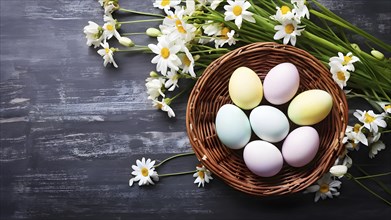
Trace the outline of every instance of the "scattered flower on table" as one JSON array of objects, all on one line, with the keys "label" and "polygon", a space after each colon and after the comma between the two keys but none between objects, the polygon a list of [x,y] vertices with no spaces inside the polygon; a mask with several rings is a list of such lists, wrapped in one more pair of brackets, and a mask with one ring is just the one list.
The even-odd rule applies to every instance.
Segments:
[{"label": "scattered flower on table", "polygon": [[101,45],[103,48],[104,49],[100,49],[96,52],[99,54],[103,57],[104,61],[104,66],[107,66],[108,63],[112,63],[114,66],[114,67],[118,68],[118,66],[115,61],[113,56],[114,54],[113,50],[114,51],[115,50],[114,48],[110,48],[109,44],[106,42],[101,43]]},{"label": "scattered flower on table", "polygon": [[225,16],[224,20],[227,21],[234,20],[234,21],[236,25],[240,30],[243,20],[243,19],[252,23],[255,23],[255,19],[253,17],[253,13],[252,13],[246,10],[252,6],[249,2],[243,0],[239,0],[231,1],[233,0],[229,0],[227,1],[229,5],[225,5],[224,8],[226,10],[224,14],[225,14]]},{"label": "scattered flower on table", "polygon": [[367,111],[355,110],[357,111],[352,114],[361,122],[364,123],[364,127],[365,127],[371,131],[374,131],[376,134],[378,131],[378,127],[380,127],[385,128],[387,125],[385,121],[382,119],[384,118],[383,115],[379,114],[375,114],[372,110]]},{"label": "scattered flower on table", "polygon": [[209,183],[209,181],[213,179],[211,175],[212,175],[210,171],[203,165],[196,167],[197,171],[197,172],[192,176],[196,178],[194,182],[196,185],[197,183],[199,188],[200,186],[204,187],[205,183]]},{"label": "scattered flower on table", "polygon": [[129,186],[132,186],[134,182],[139,182],[138,184],[139,186],[152,184],[153,186],[154,184],[154,180],[156,183],[159,179],[157,172],[156,172],[154,167],[155,161],[150,159],[145,160],[144,156],[141,160],[141,161],[137,159],[136,161],[136,165],[132,165],[133,172],[131,174],[136,177],[134,177],[129,180]]},{"label": "scattered flower on table", "polygon": [[304,192],[305,193],[315,193],[315,197],[314,201],[317,202],[320,198],[324,199],[328,198],[332,198],[336,196],[338,196],[341,194],[337,191],[341,186],[341,182],[337,180],[333,180],[330,173],[326,173],[322,178],[318,180],[316,185],[313,185],[307,188]]}]

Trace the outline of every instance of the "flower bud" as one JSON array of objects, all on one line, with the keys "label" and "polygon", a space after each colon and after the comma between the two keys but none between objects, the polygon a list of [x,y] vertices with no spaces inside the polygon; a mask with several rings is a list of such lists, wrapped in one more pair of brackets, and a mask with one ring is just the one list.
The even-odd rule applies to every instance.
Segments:
[{"label": "flower bud", "polygon": [[197,53],[194,57],[193,55],[194,61],[198,61],[199,60],[201,56],[198,54]]},{"label": "flower bud", "polygon": [[157,37],[162,35],[161,31],[159,29],[153,28],[149,28],[146,30],[146,34],[151,37]]},{"label": "flower bud", "polygon": [[379,51],[375,50],[372,50],[371,52],[372,56],[373,56],[379,60],[383,60],[384,58],[384,54]]},{"label": "flower bud", "polygon": [[361,51],[361,50],[358,44],[352,43],[351,46],[354,50]]},{"label": "flower bud", "polygon": [[127,37],[120,37],[118,40],[121,45],[128,47],[133,47],[135,45],[131,39]]},{"label": "flower bud", "polygon": [[154,71],[151,71],[149,75],[150,75],[150,77],[156,78],[160,76]]},{"label": "flower bud", "polygon": [[343,165],[333,165],[335,166],[331,167],[329,172],[334,176],[335,176],[339,178],[343,177],[347,172],[347,166]]}]

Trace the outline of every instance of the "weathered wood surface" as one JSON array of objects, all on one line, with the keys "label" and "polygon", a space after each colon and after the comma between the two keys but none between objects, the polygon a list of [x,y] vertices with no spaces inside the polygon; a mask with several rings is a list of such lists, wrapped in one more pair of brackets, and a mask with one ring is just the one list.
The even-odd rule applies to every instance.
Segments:
[{"label": "weathered wood surface", "polygon": [[[95,49],[86,47],[82,30],[89,20],[102,23],[102,10],[96,0],[61,0],[57,1],[1,0],[1,24],[0,43],[1,47],[0,118],[0,160],[1,172],[0,219],[7,219],[228,219],[256,219],[297,218],[350,217],[354,218],[371,217],[379,219],[391,216],[391,209],[382,202],[352,182],[344,179],[340,198],[313,203],[313,194],[300,194],[276,198],[255,198],[234,190],[216,178],[204,188],[197,188],[191,175],[162,178],[157,185],[150,187],[129,187],[130,167],[138,158],[145,157],[161,160],[173,154],[192,151],[186,134],[185,119],[186,97],[173,106],[178,117],[170,119],[162,112],[153,109],[147,97],[144,85],[146,76],[155,67],[149,62],[153,55],[141,54],[120,54],[115,56],[120,68],[102,67],[102,60]],[[391,31],[391,1],[347,0],[343,1],[321,0],[325,5],[343,17],[389,43]],[[367,164],[368,172],[385,172],[391,170],[390,154],[391,143],[390,136],[385,136],[388,147],[373,160],[368,159],[366,149],[353,154],[356,163]],[[159,173],[193,170],[198,161],[194,155],[172,161],[160,168]],[[152,8],[152,0],[120,0],[121,6],[142,11],[159,11]],[[144,31],[144,25],[126,25],[123,29],[134,32]],[[351,102],[351,108],[370,108],[365,103]],[[148,38],[138,36],[133,39],[139,44],[148,44]],[[390,187],[390,177],[381,179]],[[370,180],[367,185],[374,186]]]}]

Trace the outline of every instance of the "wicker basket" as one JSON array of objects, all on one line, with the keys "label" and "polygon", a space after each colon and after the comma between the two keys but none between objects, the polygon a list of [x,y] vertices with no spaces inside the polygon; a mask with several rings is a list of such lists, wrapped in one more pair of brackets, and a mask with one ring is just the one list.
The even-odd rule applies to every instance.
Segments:
[{"label": "wicker basket", "polygon": [[[328,171],[343,150],[341,141],[344,135],[347,121],[347,113],[348,109],[346,99],[343,92],[332,79],[328,70],[314,57],[308,53],[295,47],[273,43],[254,43],[242,47],[228,53],[211,63],[197,82],[190,95],[188,102],[186,120],[187,132],[193,149],[203,165],[233,188],[252,195],[263,196],[290,194],[303,190],[312,184]],[[322,89],[329,92],[333,98],[333,107],[330,114],[321,122],[314,125],[320,136],[320,144],[318,152],[314,160],[306,166],[299,168],[291,167],[285,163],[281,171],[275,176],[266,178],[257,176],[250,171],[246,166],[243,159],[243,150],[232,150],[224,146],[217,137],[214,124],[217,112],[222,105],[232,103],[228,91],[228,85],[230,77],[234,70],[242,65],[254,70],[262,80],[271,68],[282,62],[290,62],[296,65],[300,75],[300,85],[298,93],[311,89]],[[285,113],[288,104],[277,106]],[[290,132],[296,127],[292,122]],[[277,143],[277,147],[281,148],[281,143]],[[262,104],[269,104],[263,99]],[[252,140],[257,138],[253,136]]]}]

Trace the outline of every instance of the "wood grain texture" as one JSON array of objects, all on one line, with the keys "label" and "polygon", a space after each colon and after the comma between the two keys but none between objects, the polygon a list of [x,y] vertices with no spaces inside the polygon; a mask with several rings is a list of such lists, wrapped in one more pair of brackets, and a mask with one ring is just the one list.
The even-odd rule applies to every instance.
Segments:
[{"label": "wood grain texture", "polygon": [[[313,203],[313,194],[298,194],[290,196],[270,198],[255,198],[234,190],[216,178],[204,188],[197,188],[191,175],[162,178],[157,185],[144,187],[128,186],[132,164],[139,158],[144,157],[161,160],[173,154],[191,151],[185,125],[186,96],[173,105],[178,117],[170,119],[162,112],[155,110],[147,98],[145,80],[149,72],[156,67],[150,63],[152,54],[116,54],[116,60],[120,68],[103,67],[103,61],[93,48],[87,48],[82,30],[89,20],[103,23],[102,10],[96,0],[40,0],[0,0],[0,29],[0,104],[0,183],[0,219],[239,219],[280,219],[292,216],[296,218],[327,218],[349,216],[358,220],[364,217],[384,218],[391,216],[391,209],[351,181],[343,180],[340,198]],[[391,31],[391,2],[387,0],[346,0],[342,1],[322,0],[322,3],[349,21],[389,43]],[[375,160],[369,160],[366,149],[351,154],[356,163],[365,164],[368,172],[385,172],[391,170],[390,152],[391,140],[390,135],[384,137],[388,148],[380,153]],[[198,162],[194,155],[169,162],[159,169],[159,173],[193,170]],[[160,12],[152,7],[152,0],[120,0],[121,6],[141,11]],[[124,32],[141,32],[145,30],[144,24],[122,26]],[[352,110],[370,108],[365,102],[351,101]],[[154,41],[143,36],[137,36],[132,39],[138,44],[144,45]],[[142,17],[119,14],[118,18],[132,20]],[[391,179],[385,176],[384,181],[391,188]],[[373,182],[367,181],[367,185],[374,186]],[[153,26],[159,23],[149,23]]]}]

